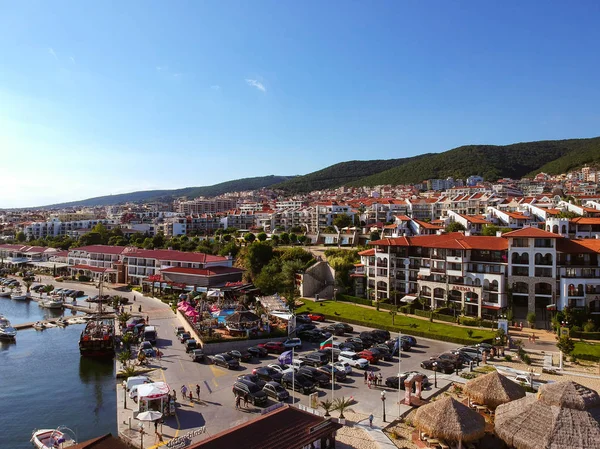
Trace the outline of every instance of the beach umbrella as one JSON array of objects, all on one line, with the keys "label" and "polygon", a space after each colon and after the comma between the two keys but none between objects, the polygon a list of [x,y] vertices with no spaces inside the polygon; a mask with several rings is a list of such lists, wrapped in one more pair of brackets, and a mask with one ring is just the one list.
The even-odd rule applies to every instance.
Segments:
[{"label": "beach umbrella", "polygon": [[494,427],[497,436],[510,446],[521,449],[600,449],[600,398],[596,392],[572,381],[542,385],[537,396],[531,395],[521,399],[499,406],[496,410]]},{"label": "beach umbrella", "polygon": [[519,384],[510,380],[496,371],[480,376],[467,382],[465,386],[464,391],[472,400],[478,403],[486,405],[493,409],[502,404],[525,397],[525,389]]},{"label": "beach umbrella", "polygon": [[476,440],[482,437],[485,433],[485,420],[483,416],[451,397],[447,396],[418,408],[415,415],[414,422],[415,427],[420,430],[425,432],[434,437],[446,440],[462,443]]},{"label": "beach umbrella", "polygon": [[148,411],[142,412],[137,415],[137,419],[141,421],[155,421],[161,419],[163,416],[163,414],[157,411],[149,410],[151,411]]}]

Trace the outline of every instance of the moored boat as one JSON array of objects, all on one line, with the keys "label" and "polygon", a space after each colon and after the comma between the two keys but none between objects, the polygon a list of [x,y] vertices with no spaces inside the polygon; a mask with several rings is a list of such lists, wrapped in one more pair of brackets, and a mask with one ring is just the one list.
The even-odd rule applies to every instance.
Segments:
[{"label": "moored boat", "polygon": [[23,294],[21,290],[17,290],[11,294],[11,299],[19,301],[25,301],[30,299],[30,296],[27,294]]},{"label": "moored boat", "polygon": [[9,320],[4,317],[5,316],[0,315],[0,339],[5,340],[14,340],[16,337],[17,331],[11,324]]},{"label": "moored boat", "polygon": [[61,426],[56,429],[46,429],[34,430],[32,434],[31,441],[36,448],[41,449],[59,449],[74,446],[76,443],[73,432],[69,429]]},{"label": "moored boat", "polygon": [[39,321],[35,322],[32,327],[37,330],[43,330],[47,327],[46,326],[43,322]]},{"label": "moored boat", "polygon": [[0,291],[0,297],[10,298],[11,297],[11,293],[10,291],[6,291],[2,290],[4,291]]},{"label": "moored boat", "polygon": [[63,308],[64,302],[59,296],[55,295],[49,298],[41,300],[39,302],[40,307],[51,309],[59,309]]},{"label": "moored boat", "polygon": [[81,335],[79,343],[80,353],[82,356],[101,357],[110,357],[114,356],[115,350],[114,320],[106,318],[96,318],[87,322],[86,326]]}]

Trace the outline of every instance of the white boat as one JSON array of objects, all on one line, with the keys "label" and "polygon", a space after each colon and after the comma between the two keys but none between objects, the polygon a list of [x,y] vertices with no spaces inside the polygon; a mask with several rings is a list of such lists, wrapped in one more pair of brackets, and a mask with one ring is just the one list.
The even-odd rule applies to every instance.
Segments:
[{"label": "white boat", "polygon": [[21,290],[17,290],[11,294],[11,299],[19,301],[25,301],[29,299],[31,298],[27,295],[29,294],[23,294]]},{"label": "white boat", "polygon": [[74,432],[67,428],[62,426],[56,429],[45,429],[35,430],[32,434],[31,441],[36,448],[41,449],[61,449],[76,445],[76,442],[74,436]]},{"label": "white boat", "polygon": [[11,324],[9,320],[4,317],[5,316],[0,315],[0,339],[7,340],[14,340],[16,337],[17,331]]},{"label": "white boat", "polygon": [[59,309],[63,308],[64,303],[62,299],[58,296],[50,296],[52,297],[46,299],[40,300],[38,304],[42,307],[50,309]]},{"label": "white boat", "polygon": [[42,330],[46,328],[46,325],[42,322],[39,321],[34,324],[33,325],[32,327],[37,330]]},{"label": "white boat", "polygon": [[10,298],[11,297],[11,293],[10,291],[6,291],[2,290],[4,291],[0,291],[0,297]]}]

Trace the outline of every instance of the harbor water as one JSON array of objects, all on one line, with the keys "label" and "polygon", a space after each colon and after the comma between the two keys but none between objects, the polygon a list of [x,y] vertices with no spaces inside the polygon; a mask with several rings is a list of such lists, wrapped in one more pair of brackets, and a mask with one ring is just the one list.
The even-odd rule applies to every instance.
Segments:
[{"label": "harbor water", "polygon": [[[75,324],[64,328],[54,327],[39,331],[32,329],[20,330],[14,343],[0,341],[0,403],[2,418],[2,429],[0,441],[0,449],[18,449],[31,448],[30,438],[33,429],[54,428],[63,425],[75,431],[78,442],[108,433],[116,434],[116,382],[113,362],[80,357],[78,343],[84,324]],[[61,316],[63,311],[43,309],[34,301],[20,302],[0,297],[0,313],[8,318],[13,325]],[[64,317],[69,317],[75,314],[70,310],[64,310]]]}]

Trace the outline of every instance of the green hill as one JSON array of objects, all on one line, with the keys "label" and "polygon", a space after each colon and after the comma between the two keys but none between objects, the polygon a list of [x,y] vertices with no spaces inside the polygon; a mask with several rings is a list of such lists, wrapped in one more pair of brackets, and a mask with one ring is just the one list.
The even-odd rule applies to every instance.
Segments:
[{"label": "green hill", "polygon": [[579,139],[517,143],[505,146],[479,145],[462,146],[442,153],[427,155],[382,172],[360,178],[349,184],[353,186],[393,185],[417,183],[427,179],[452,177],[462,179],[472,175],[481,175],[487,180],[493,181],[503,177],[519,178],[543,171],[553,174],[558,174],[587,163],[600,162],[600,137],[588,139]]},{"label": "green hill", "polygon": [[172,190],[160,190],[140,191],[122,194],[104,196],[91,198],[82,200],[50,205],[43,207],[50,208],[59,208],[79,206],[100,206],[113,205],[131,202],[136,203],[141,202],[164,201],[170,201],[176,198],[182,197],[193,198],[200,196],[210,197],[232,192],[250,190],[254,190],[280,183],[291,178],[290,176],[282,176],[270,175],[262,177],[246,178],[224,182],[210,186],[198,187],[190,187]]},{"label": "green hill", "polygon": [[315,190],[331,189],[352,183],[366,176],[373,175],[387,170],[393,167],[399,167],[412,161],[416,161],[427,156],[427,154],[406,158],[383,160],[351,161],[339,163],[325,168],[321,170],[302,176],[298,176],[279,184],[272,186],[276,188],[289,192],[309,192]]}]

